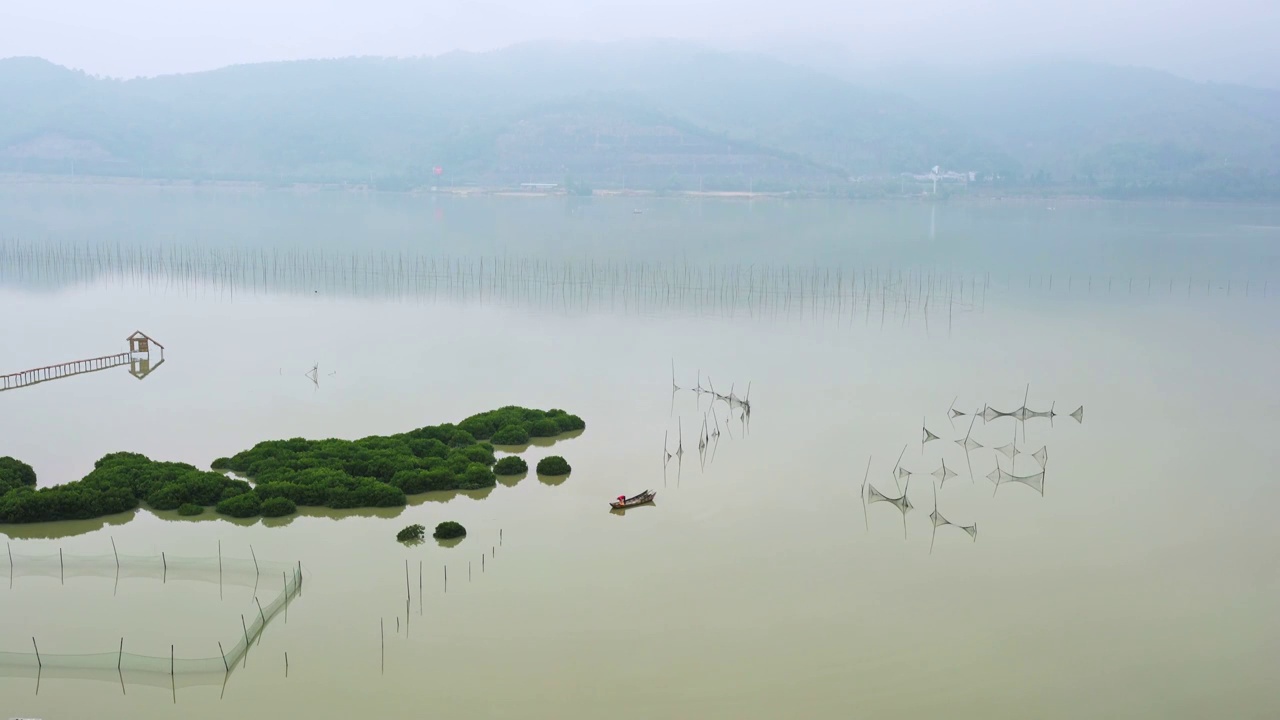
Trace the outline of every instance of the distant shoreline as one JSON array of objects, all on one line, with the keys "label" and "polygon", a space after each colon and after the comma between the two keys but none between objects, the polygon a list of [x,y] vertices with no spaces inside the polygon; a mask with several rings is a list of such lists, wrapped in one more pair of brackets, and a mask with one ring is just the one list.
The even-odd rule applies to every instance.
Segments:
[{"label": "distant shoreline", "polygon": [[956,192],[938,197],[927,193],[917,194],[852,196],[801,191],[774,192],[616,189],[596,189],[589,195],[574,194],[561,187],[546,189],[528,189],[510,186],[442,186],[422,187],[406,190],[387,190],[360,183],[272,183],[250,180],[203,180],[115,176],[0,173],[0,185],[54,185],[88,187],[125,187],[236,191],[241,192],[289,192],[297,194],[336,192],[363,194],[462,197],[545,198],[555,197],[654,198],[745,200],[834,200],[872,202],[909,200],[928,203],[1043,202],[1079,204],[1136,202],[1223,206],[1276,204],[1274,200],[1212,200],[1169,195],[1154,195],[1129,198],[1069,192],[1032,193],[1009,190],[998,192],[988,189]]}]

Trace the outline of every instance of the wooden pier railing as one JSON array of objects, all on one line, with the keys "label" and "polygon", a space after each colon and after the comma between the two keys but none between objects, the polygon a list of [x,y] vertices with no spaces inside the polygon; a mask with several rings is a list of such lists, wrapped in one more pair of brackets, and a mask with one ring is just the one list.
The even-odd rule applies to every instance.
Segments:
[{"label": "wooden pier railing", "polygon": [[[140,332],[136,332],[126,339],[130,351],[47,366],[4,375],[0,375],[0,392],[15,389],[62,378],[124,366],[130,366],[130,373],[138,379],[142,379],[164,362],[164,346]],[[152,346],[160,350],[158,362],[152,362]]]},{"label": "wooden pier railing", "polygon": [[79,374],[94,372],[111,368],[129,365],[131,361],[131,354],[127,352],[112,355],[57,364],[0,376],[0,392]]}]

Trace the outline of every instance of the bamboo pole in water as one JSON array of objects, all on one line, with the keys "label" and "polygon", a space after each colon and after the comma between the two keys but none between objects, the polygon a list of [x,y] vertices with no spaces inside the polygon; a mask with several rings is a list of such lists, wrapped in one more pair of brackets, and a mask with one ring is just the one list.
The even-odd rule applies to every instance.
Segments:
[{"label": "bamboo pole in water", "polygon": [[247,656],[249,653],[249,649],[250,645],[249,638],[247,631],[247,625],[243,614],[241,614],[242,625],[242,629],[246,646],[244,652],[245,664],[247,667]]}]

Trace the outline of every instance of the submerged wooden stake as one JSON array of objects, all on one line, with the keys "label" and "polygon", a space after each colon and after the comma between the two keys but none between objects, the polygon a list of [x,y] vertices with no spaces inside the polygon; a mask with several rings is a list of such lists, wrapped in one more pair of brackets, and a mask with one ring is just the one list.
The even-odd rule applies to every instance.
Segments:
[{"label": "submerged wooden stake", "polygon": [[59,548],[60,570],[60,583],[64,584],[65,580],[65,576],[63,558],[63,552],[62,548]]},{"label": "submerged wooden stake", "polygon": [[42,668],[42,661],[39,653],[38,646],[36,640],[33,635],[32,640],[36,655],[37,655],[38,667]]},{"label": "submerged wooden stake", "polygon": [[265,630],[266,621],[264,612],[259,600],[255,595],[254,600],[258,607],[260,612],[260,617],[262,626],[261,627],[258,634],[259,642],[262,635]]},{"label": "submerged wooden stake", "polygon": [[220,641],[218,643],[221,657],[223,659],[225,671],[229,673],[229,666],[225,656],[225,652],[222,647]]},{"label": "submerged wooden stake", "polygon": [[113,553],[115,557],[115,562],[118,570],[120,566],[119,556],[118,558],[118,552],[113,538],[111,538],[111,542],[113,549]]},{"label": "submerged wooden stake", "polygon": [[285,663],[286,677],[287,679],[289,672],[289,664],[287,651],[285,651],[284,654]]},{"label": "submerged wooden stake", "polygon": [[251,555],[255,565],[255,574],[260,576],[260,572],[257,560],[256,559],[256,554],[253,549],[251,544],[250,547]]},{"label": "submerged wooden stake", "polygon": [[123,641],[123,637],[121,637],[120,642],[118,654],[118,659],[117,668],[119,672],[122,667],[122,657]]}]

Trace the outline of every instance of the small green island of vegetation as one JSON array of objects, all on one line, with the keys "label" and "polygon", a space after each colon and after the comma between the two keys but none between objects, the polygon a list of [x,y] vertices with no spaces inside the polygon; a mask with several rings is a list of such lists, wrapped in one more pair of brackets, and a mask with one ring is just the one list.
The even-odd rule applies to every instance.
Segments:
[{"label": "small green island of vegetation", "polygon": [[[494,436],[550,437],[586,428],[581,418],[559,409],[540,410],[511,406],[471,416],[459,423],[428,426],[397,435],[368,437],[357,440],[299,438],[262,442],[231,457],[214,460],[212,473],[184,463],[154,461],[138,453],[119,452],[105,455],[82,480],[36,490],[36,474],[30,466],[11,457],[0,457],[0,523],[21,523],[94,518],[129,511],[144,503],[155,510],[178,510],[180,515],[199,514],[192,506],[215,507],[218,513],[238,518],[290,516],[301,506],[322,506],[331,508],[394,507],[406,505],[406,496],[430,491],[482,489],[495,486]],[[224,471],[234,471],[253,482],[227,476]],[[506,473],[517,464],[507,461],[501,470]]]},{"label": "small green island of vegetation", "polygon": [[571,472],[571,468],[568,462],[562,456],[546,456],[537,463],[536,470],[539,475],[550,476],[560,476],[567,475]]},{"label": "small green island of vegetation", "polygon": [[500,458],[494,466],[493,470],[496,475],[517,475],[528,471],[528,466],[525,460],[519,456],[511,455]]},{"label": "small green island of vegetation", "polygon": [[397,540],[401,542],[411,542],[424,540],[425,532],[425,527],[420,524],[412,524],[404,528],[397,533]]},{"label": "small green island of vegetation", "polygon": [[465,528],[459,523],[452,521],[446,521],[438,524],[433,533],[433,537],[439,540],[443,540],[463,537],[467,534]]}]

